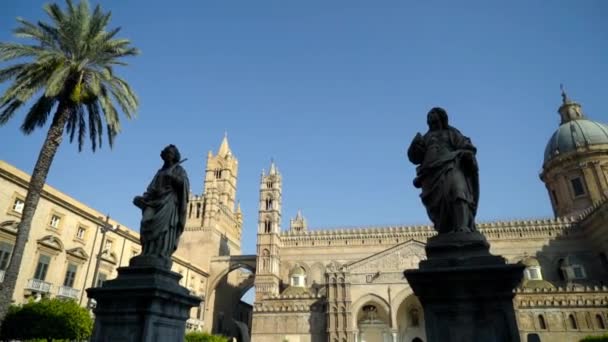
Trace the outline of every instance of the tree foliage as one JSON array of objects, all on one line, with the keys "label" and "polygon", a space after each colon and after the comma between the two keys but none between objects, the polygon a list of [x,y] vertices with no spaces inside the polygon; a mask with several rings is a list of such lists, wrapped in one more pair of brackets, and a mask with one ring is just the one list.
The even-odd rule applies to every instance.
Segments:
[{"label": "tree foliage", "polygon": [[185,342],[228,342],[228,339],[226,337],[219,335],[213,335],[208,333],[200,332],[188,332],[185,336]]},{"label": "tree foliage", "polygon": [[32,302],[19,306],[11,306],[2,326],[2,330],[0,335],[3,340],[14,339],[24,340],[39,339],[46,339],[47,341],[58,340],[75,340],[80,341],[88,339],[92,333],[93,323],[88,311],[72,300],[50,299],[44,299],[38,302]]},{"label": "tree foliage", "polygon": [[605,335],[597,336],[588,336],[581,340],[579,341],[582,342],[608,342],[608,334],[603,334]]},{"label": "tree foliage", "polygon": [[[69,108],[66,129],[71,141],[77,136],[79,148],[82,149],[87,131],[94,151],[102,143],[103,123],[105,119],[110,146],[120,129],[120,123],[115,103],[129,119],[133,116],[138,105],[137,97],[128,84],[114,73],[114,65],[125,65],[121,58],[136,55],[138,50],[130,46],[130,40],[115,38],[121,28],[105,30],[111,16],[110,12],[104,13],[99,5],[91,12],[87,1],[83,0],[78,5],[74,5],[71,0],[67,0],[67,10],[63,10],[56,4],[48,4],[43,7],[51,20],[48,24],[40,21],[36,24],[21,18],[17,18],[20,25],[13,31],[17,37],[31,39],[35,43],[29,44],[6,42],[0,43],[0,61],[20,59],[19,63],[0,69],[0,82],[13,80],[0,99],[0,126],[10,120],[18,109],[35,95],[39,94],[38,98],[30,108],[21,126],[21,130],[26,134],[30,134],[37,128],[44,126],[52,109],[57,105]],[[32,58],[29,63],[20,60]]]}]

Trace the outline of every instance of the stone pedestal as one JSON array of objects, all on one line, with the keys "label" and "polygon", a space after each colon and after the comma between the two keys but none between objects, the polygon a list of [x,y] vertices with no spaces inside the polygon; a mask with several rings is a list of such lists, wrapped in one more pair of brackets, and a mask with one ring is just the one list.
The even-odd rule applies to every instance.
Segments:
[{"label": "stone pedestal", "polygon": [[179,285],[180,274],[156,267],[134,267],[133,262],[131,267],[118,268],[119,275],[116,279],[105,281],[102,287],[87,289],[88,296],[96,300],[97,304],[95,310],[95,325],[91,341],[98,342],[136,342],[184,341],[185,325],[191,308],[200,304],[201,299],[191,295],[187,289]]},{"label": "stone pedestal", "polygon": [[512,300],[514,295],[513,291],[522,279],[524,266],[507,264],[504,258],[489,254],[489,243],[481,233],[447,233],[430,238],[426,246],[427,260],[421,261],[418,270],[406,270],[404,274],[423,307],[425,315],[427,342],[520,342]]}]

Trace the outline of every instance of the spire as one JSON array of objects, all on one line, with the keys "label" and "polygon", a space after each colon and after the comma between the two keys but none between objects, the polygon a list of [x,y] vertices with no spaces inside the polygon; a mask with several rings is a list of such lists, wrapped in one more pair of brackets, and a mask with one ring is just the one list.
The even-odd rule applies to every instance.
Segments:
[{"label": "spire", "polygon": [[562,99],[562,105],[564,105],[571,102],[567,95],[565,91],[565,88],[563,84],[560,84],[560,87]]},{"label": "spire", "polygon": [[228,143],[227,132],[225,132],[225,134],[218,151],[218,156],[226,157],[227,156],[232,154]]},{"label": "spire", "polygon": [[277,174],[278,171],[276,167],[273,159],[271,157],[271,163],[269,171],[269,175],[272,175]]},{"label": "spire", "polygon": [[562,103],[558,110],[561,118],[561,124],[564,124],[570,121],[574,120],[585,119],[581,106],[577,103],[573,101],[567,96],[564,85],[560,84]]},{"label": "spire", "polygon": [[240,202],[241,201],[238,201],[236,213],[238,214],[242,213]]},{"label": "spire", "polygon": [[302,213],[301,209],[298,209],[297,215],[296,216],[296,220],[301,220],[303,216],[302,217]]}]

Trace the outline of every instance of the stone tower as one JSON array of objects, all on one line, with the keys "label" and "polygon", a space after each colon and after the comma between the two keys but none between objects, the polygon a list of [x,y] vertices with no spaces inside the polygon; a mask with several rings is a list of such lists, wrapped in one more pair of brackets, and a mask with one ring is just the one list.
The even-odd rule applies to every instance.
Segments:
[{"label": "stone tower", "polygon": [[215,256],[230,255],[241,255],[242,215],[239,205],[235,207],[238,171],[238,161],[233,155],[228,143],[227,136],[224,136],[217,153],[208,152],[204,178],[204,187],[202,195],[190,194],[188,213],[185,230],[180,239],[177,254],[187,258],[204,269],[208,270],[210,265],[210,259]]},{"label": "stone tower", "polygon": [[282,183],[281,176],[273,161],[267,174],[262,170],[260,189],[257,244],[257,259],[255,283],[256,295],[256,301],[260,300],[264,295],[279,294],[280,274],[280,248],[281,196]]},{"label": "stone tower", "polygon": [[575,214],[589,207],[600,200],[608,194],[608,125],[587,119],[582,110],[581,105],[569,99],[562,87],[562,103],[558,110],[561,118],[561,122],[559,127],[550,138],[545,150],[543,166],[540,176],[547,188],[555,215],[559,217]]}]

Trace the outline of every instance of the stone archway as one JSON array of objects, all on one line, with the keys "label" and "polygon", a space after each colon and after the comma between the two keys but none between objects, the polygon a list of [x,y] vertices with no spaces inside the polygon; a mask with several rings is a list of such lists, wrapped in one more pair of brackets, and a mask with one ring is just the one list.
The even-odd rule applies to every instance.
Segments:
[{"label": "stone archway", "polygon": [[417,297],[412,293],[400,299],[396,306],[395,315],[395,326],[398,332],[398,337],[397,341],[401,342],[422,341],[426,340],[425,322],[423,309]]},{"label": "stone archway", "polygon": [[378,295],[372,294],[367,294],[356,301],[352,306],[354,323],[353,325],[356,329],[355,342],[392,342],[391,326],[390,307],[387,301]]},{"label": "stone archway", "polygon": [[239,256],[226,256],[216,257],[211,260],[210,273],[207,289],[207,301],[205,310],[206,316],[205,320],[206,330],[215,333],[237,338],[237,340],[247,340],[245,333],[250,334],[252,306],[242,302],[241,298],[254,285],[256,260],[256,255],[241,255]]}]

